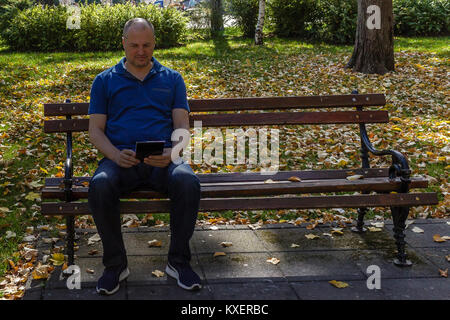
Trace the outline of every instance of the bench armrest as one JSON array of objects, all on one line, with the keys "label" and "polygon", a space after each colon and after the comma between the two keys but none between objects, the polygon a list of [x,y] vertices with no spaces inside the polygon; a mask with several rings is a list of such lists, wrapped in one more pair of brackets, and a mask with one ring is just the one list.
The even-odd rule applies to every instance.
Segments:
[{"label": "bench armrest", "polygon": [[383,156],[387,155],[392,157],[392,164],[389,169],[389,178],[392,179],[399,177],[402,182],[402,192],[408,192],[410,180],[411,170],[410,170],[407,158],[401,153],[397,151],[388,149],[386,150],[378,150],[374,148],[368,136],[365,124],[360,124],[360,133],[362,148],[371,153],[378,156]]}]

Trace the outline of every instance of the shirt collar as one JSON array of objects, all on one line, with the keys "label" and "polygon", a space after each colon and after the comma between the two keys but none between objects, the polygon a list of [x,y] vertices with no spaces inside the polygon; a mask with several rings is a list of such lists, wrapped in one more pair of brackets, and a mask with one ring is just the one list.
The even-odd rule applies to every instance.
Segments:
[{"label": "shirt collar", "polygon": [[[153,63],[153,65],[147,76],[144,80],[146,79],[154,74],[164,71],[166,68],[154,57],[153,56],[151,60]],[[123,57],[119,62],[119,63],[115,65],[112,71],[119,74],[126,75],[131,75],[132,77],[131,73],[128,72],[125,67],[126,57]]]}]

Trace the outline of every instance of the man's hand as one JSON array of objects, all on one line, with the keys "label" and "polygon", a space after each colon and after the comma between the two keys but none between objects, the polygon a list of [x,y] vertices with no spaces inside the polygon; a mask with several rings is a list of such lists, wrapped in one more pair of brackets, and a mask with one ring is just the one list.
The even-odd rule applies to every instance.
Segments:
[{"label": "man's hand", "polygon": [[163,168],[168,166],[170,164],[171,160],[171,154],[172,148],[164,148],[163,154],[161,155],[151,155],[146,158],[144,158],[144,163],[145,163],[151,166]]},{"label": "man's hand", "polygon": [[133,150],[125,149],[124,149],[117,153],[114,162],[120,166],[121,167],[125,168],[129,168],[140,163],[140,160],[139,160],[135,158],[136,154]]}]

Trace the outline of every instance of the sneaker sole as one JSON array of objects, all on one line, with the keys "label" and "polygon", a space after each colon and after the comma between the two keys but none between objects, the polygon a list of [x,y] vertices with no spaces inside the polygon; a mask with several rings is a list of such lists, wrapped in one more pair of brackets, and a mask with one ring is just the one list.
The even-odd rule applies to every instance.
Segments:
[{"label": "sneaker sole", "polygon": [[195,284],[189,287],[180,282],[178,273],[173,267],[168,264],[167,265],[165,270],[168,275],[177,280],[177,283],[181,288],[192,291],[192,290],[196,290],[201,289],[202,286],[199,284]]},{"label": "sneaker sole", "polygon": [[124,280],[129,276],[130,272],[128,268],[127,268],[123,271],[122,271],[119,277],[119,283],[113,290],[109,291],[103,288],[99,290],[97,286],[96,289],[97,293],[104,295],[111,295],[115,293],[119,290],[120,286],[120,282]]}]

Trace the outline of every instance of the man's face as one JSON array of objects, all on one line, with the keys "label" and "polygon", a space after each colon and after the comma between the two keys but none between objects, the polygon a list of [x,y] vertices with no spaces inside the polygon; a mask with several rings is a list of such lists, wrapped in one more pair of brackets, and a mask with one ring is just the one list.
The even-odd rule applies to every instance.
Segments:
[{"label": "man's face", "polygon": [[131,27],[128,31],[127,37],[122,39],[123,47],[124,47],[126,59],[128,64],[130,64],[136,68],[141,69],[146,67],[150,64],[154,49],[155,45],[155,41],[154,36],[152,32],[149,28],[139,29]]}]

